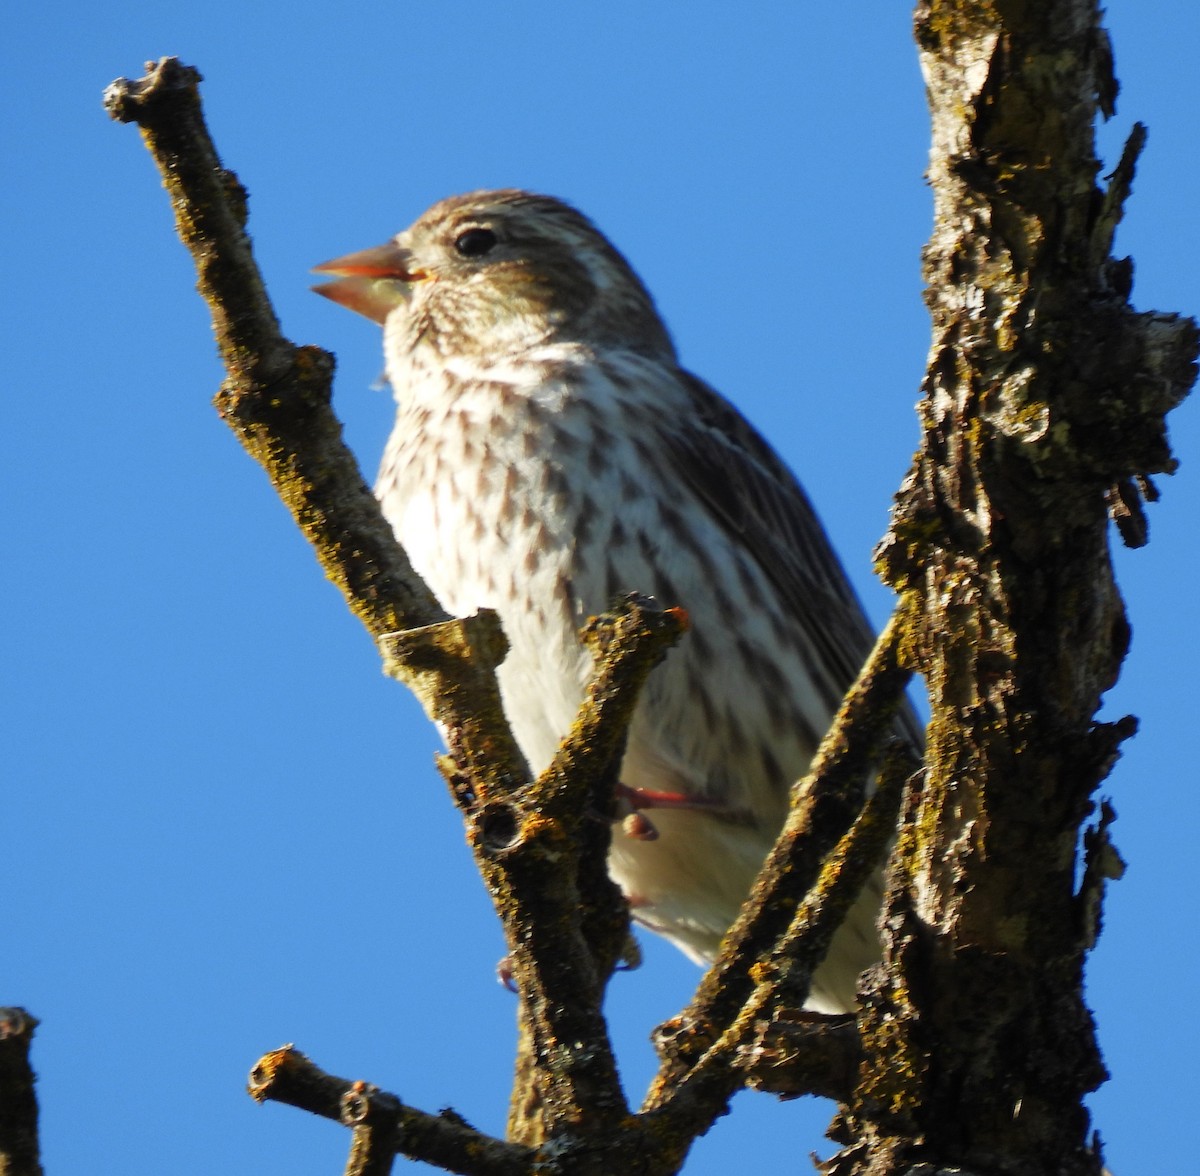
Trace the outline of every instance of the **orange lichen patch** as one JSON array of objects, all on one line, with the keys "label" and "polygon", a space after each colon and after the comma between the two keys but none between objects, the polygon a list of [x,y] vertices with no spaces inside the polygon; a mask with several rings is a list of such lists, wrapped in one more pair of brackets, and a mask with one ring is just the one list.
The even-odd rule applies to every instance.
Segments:
[{"label": "orange lichen patch", "polygon": [[260,1103],[266,1100],[269,1096],[271,1088],[280,1078],[286,1069],[308,1065],[308,1059],[290,1043],[264,1054],[255,1064],[250,1073],[247,1088],[249,1094]]}]

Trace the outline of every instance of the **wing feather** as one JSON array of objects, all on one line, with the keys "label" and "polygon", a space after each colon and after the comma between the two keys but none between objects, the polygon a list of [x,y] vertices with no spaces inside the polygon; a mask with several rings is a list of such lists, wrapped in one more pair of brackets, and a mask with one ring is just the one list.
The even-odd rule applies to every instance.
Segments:
[{"label": "wing feather", "polygon": [[[834,706],[853,682],[876,640],[873,629],[810,501],[798,480],[749,422],[731,403],[695,376],[682,372],[694,409],[662,431],[664,448],[678,478],[759,566],[805,634],[837,696]],[[908,738],[919,748],[923,741],[920,725],[907,703],[900,718]]]}]

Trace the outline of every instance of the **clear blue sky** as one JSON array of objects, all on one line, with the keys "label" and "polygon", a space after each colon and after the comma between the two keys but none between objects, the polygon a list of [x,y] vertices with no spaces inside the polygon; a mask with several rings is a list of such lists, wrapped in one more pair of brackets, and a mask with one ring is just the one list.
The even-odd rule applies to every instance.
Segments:
[{"label": "clear blue sky", "polygon": [[[744,407],[804,478],[877,620],[889,611],[868,559],[917,438],[914,405],[929,338],[917,257],[929,227],[924,100],[904,3],[754,6],[754,21],[718,4],[495,4],[87,5],[72,0],[13,13],[2,50],[7,84],[3,445],[4,772],[0,1002],[24,1004],[45,1020],[36,1043],[47,1167],[55,1176],[244,1173],[326,1176],[341,1169],[346,1133],[288,1108],[254,1106],[242,1088],[258,1054],[291,1040],[334,1073],[375,1081],[428,1110],[451,1104],[485,1130],[502,1126],[514,1001],[492,978],[503,944],[431,760],[438,742],[412,701],[379,673],[378,660],[267,485],[208,405],[221,377],[192,272],[137,131],[108,122],[99,104],[103,85],[168,52],[200,67],[215,138],[251,193],[251,232],[286,332],[338,353],[337,405],[352,443],[372,473],[391,417],[375,328],[307,292],[310,264],[384,239],[444,194],[510,184],[562,195],[589,213],[628,255],[655,293],[688,364]],[[1151,512],[1152,546],[1117,560],[1136,640],[1108,713],[1137,712],[1144,725],[1108,784],[1129,876],[1113,890],[1088,986],[1113,1080],[1092,1100],[1117,1176],[1190,1167],[1196,1051],[1195,754],[1200,405],[1186,405],[1171,421],[1182,468]],[[1132,119],[1148,121],[1151,138],[1118,246],[1137,258],[1137,305],[1196,313],[1200,10],[1183,0],[1113,0],[1109,6],[1123,96],[1102,148],[1111,165]],[[690,1174],[803,1170],[809,1150],[825,1153],[829,1105],[745,1095],[693,1152]],[[672,950],[652,941],[643,970],[615,981],[609,1007],[632,1094],[652,1071],[647,1032],[684,1002],[699,974]]]}]

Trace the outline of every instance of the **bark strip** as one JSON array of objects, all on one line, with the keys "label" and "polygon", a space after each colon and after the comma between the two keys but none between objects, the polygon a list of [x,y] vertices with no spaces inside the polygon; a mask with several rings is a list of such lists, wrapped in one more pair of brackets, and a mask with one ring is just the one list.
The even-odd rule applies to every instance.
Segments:
[{"label": "bark strip", "polygon": [[[1164,420],[1195,379],[1196,324],[1174,315],[1135,312],[1128,303],[1131,266],[1108,256],[1144,134],[1138,127],[1106,193],[1098,189],[1092,127],[1099,107],[1109,113],[1116,93],[1107,38],[1093,0],[922,0],[915,17],[933,124],[930,180],[935,199],[935,227],[924,257],[934,335],[920,412],[925,434],[881,552],[880,567],[891,585],[924,601],[905,651],[929,683],[932,710],[926,786],[906,817],[886,913],[886,957],[860,1018],[866,1060],[844,1129],[856,1142],[828,1165],[838,1175],[898,1173],[917,1163],[981,1172],[1089,1174],[1102,1170],[1083,1097],[1106,1077],[1083,992],[1083,968],[1096,916],[1082,917],[1076,883],[1081,830],[1127,729],[1096,724],[1094,716],[1124,657],[1130,633],[1110,565],[1108,516],[1115,486],[1133,487],[1173,469]],[[1134,515],[1128,491],[1117,496]]]}]

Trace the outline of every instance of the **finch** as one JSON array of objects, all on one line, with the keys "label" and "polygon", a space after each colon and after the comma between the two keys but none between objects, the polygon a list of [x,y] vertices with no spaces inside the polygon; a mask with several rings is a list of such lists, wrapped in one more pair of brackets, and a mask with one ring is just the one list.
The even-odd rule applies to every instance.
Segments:
[{"label": "finch", "polygon": [[[494,608],[511,647],[497,674],[507,717],[533,772],[544,770],[575,717],[593,668],[579,628],[623,593],[636,592],[687,610],[690,632],[648,679],[631,726],[620,774],[620,803],[637,818],[614,824],[609,866],[636,920],[701,962],[712,960],[783,823],[792,784],[802,776],[836,708],[870,650],[873,632],[803,488],[776,453],[730,402],[683,368],[651,296],[625,259],[583,214],[555,199],[518,190],[478,191],[441,201],[387,243],[315,267],[336,279],[313,289],[382,325],[387,373],[398,407],[375,489],[384,513],[412,563],[448,612],[459,617]],[[861,896],[815,977],[808,1007],[829,1013],[853,1009],[857,975],[878,958],[878,885]],[[921,738],[909,713],[904,718],[915,746]]]}]

